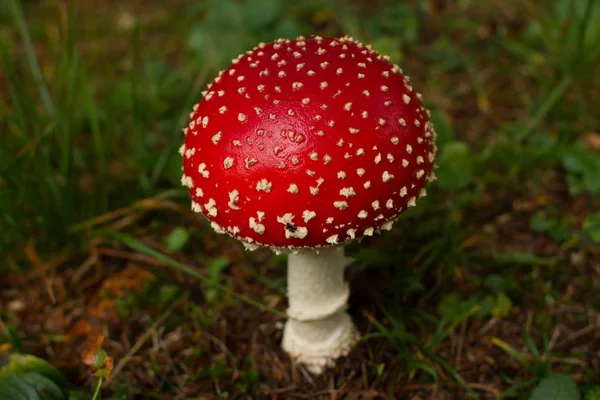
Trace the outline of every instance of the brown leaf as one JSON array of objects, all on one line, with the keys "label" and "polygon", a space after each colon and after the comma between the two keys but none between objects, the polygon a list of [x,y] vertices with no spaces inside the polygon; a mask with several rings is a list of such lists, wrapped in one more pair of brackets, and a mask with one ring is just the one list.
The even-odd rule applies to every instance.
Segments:
[{"label": "brown leaf", "polygon": [[92,325],[86,319],[80,318],[75,321],[71,326],[68,331],[68,335],[70,338],[87,337],[92,333],[94,329]]},{"label": "brown leaf", "polygon": [[157,278],[145,269],[133,263],[128,263],[125,269],[117,272],[105,280],[102,285],[102,290],[107,294],[120,297],[128,294],[141,292],[144,283],[155,280]]},{"label": "brown leaf", "polygon": [[52,286],[49,281],[47,276],[46,271],[47,266],[42,263],[38,256],[35,247],[34,239],[30,239],[25,245],[24,250],[26,256],[34,266],[41,276],[43,280],[50,299],[52,303],[56,303],[56,301]]},{"label": "brown leaf", "polygon": [[600,152],[600,133],[594,132],[592,132],[587,134],[584,141],[586,146],[587,147],[591,150],[593,151]]}]

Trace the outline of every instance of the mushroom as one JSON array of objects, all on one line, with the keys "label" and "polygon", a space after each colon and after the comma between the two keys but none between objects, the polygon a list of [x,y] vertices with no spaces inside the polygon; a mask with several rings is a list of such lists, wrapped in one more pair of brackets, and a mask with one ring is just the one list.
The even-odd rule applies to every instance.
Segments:
[{"label": "mushroom", "polygon": [[418,94],[400,68],[375,51],[349,37],[325,38],[316,36],[264,43],[241,55],[209,85],[200,102],[194,106],[189,124],[184,130],[185,142],[180,150],[183,160],[182,184],[188,188],[193,210],[204,214],[216,232],[239,239],[249,251],[264,246],[288,254],[288,320],[285,325],[282,346],[288,354],[317,375],[337,358],[347,354],[359,335],[346,309],[350,290],[344,279],[344,270],[350,260],[344,255],[344,244],[391,228],[398,216],[424,195],[426,182],[434,179],[435,131]]}]

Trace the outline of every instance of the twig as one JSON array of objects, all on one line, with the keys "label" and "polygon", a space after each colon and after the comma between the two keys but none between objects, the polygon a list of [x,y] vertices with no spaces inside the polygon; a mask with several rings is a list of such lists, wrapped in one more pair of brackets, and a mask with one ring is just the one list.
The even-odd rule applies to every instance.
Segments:
[{"label": "twig", "polygon": [[561,330],[561,326],[559,325],[553,330],[548,346],[548,352],[551,352],[556,344],[562,332]]},{"label": "twig", "polygon": [[311,375],[304,365],[297,365],[297,367],[301,373],[302,373],[305,378],[310,384],[314,384],[314,380],[313,380]]},{"label": "twig", "polygon": [[232,353],[223,341],[222,341],[214,335],[208,332],[203,333],[207,336],[207,338],[220,348],[221,352],[222,352],[230,357],[234,357]]},{"label": "twig", "polygon": [[169,190],[155,196],[140,200],[128,206],[118,209],[109,212],[72,226],[69,231],[73,233],[95,227],[124,216],[137,209],[150,210],[152,209],[167,208],[175,209],[180,208],[174,203],[166,200],[175,196],[180,191],[176,190]]},{"label": "twig", "polygon": [[497,324],[499,320],[497,318],[493,317],[486,323],[486,324],[482,326],[478,332],[478,335],[481,336],[488,332],[489,331]]},{"label": "twig", "polygon": [[56,304],[56,298],[51,284],[46,273],[46,269],[59,264],[63,261],[59,261],[61,257],[55,262],[51,263],[53,264],[42,263],[35,249],[34,239],[30,239],[26,244],[24,248],[25,253],[27,257],[34,265],[36,269],[40,274],[45,286],[47,292],[50,299],[53,304]]},{"label": "twig", "polygon": [[533,311],[529,310],[527,314],[527,317],[525,325],[525,332],[529,333],[531,330],[533,323]]},{"label": "twig", "polygon": [[455,370],[459,370],[461,365],[464,342],[465,334],[466,336],[467,321],[463,320],[461,324],[461,328],[459,336],[458,341],[456,352],[455,363]]},{"label": "twig", "polygon": [[8,334],[8,329],[6,325],[0,317],[0,329],[5,333],[3,334]]},{"label": "twig", "polygon": [[582,367],[587,367],[588,363],[580,359],[575,358],[571,357],[551,357],[550,360],[553,363],[572,365],[576,365]]},{"label": "twig", "polygon": [[368,388],[368,374],[367,367],[365,362],[361,362],[361,379],[362,377],[361,382],[363,386],[363,387]]},{"label": "twig", "polygon": [[572,333],[566,340],[568,341],[572,341],[581,337],[596,330],[600,329],[600,325],[589,325],[577,331]]},{"label": "twig", "polygon": [[597,330],[600,330],[600,325],[590,324],[583,328],[570,334],[560,342],[558,344],[554,343],[557,346],[552,346],[555,347],[562,348],[567,344],[579,338],[588,334],[592,333]]},{"label": "twig", "polygon": [[405,385],[403,388],[404,391],[408,391],[427,390],[437,390],[439,389],[439,385],[435,383],[430,383],[428,384],[415,384]]},{"label": "twig", "polygon": [[75,270],[72,276],[72,282],[75,284],[79,283],[79,282],[84,274],[94,265],[97,260],[96,261],[96,256],[92,254]]},{"label": "twig", "polygon": [[342,389],[326,389],[324,390],[319,391],[315,393],[314,392],[314,396],[328,395],[331,395],[331,399],[333,400],[334,399],[338,397],[336,396],[342,392]]},{"label": "twig", "polygon": [[293,384],[289,386],[276,389],[272,389],[267,392],[267,394],[272,395],[278,395],[286,393],[292,391],[297,390],[297,386],[294,384]]},{"label": "twig", "polygon": [[488,385],[477,383],[468,383],[468,386],[475,390],[482,391],[493,394],[496,398],[500,398],[501,392],[493,387],[492,387]]},{"label": "twig", "polygon": [[[124,357],[120,361],[115,367],[112,372],[112,376],[117,376],[119,372],[120,372],[154,332],[159,325],[162,324],[171,313],[175,305],[173,305],[161,315],[155,321],[140,337],[135,343]],[[176,303],[177,304],[181,302],[181,300]]]}]

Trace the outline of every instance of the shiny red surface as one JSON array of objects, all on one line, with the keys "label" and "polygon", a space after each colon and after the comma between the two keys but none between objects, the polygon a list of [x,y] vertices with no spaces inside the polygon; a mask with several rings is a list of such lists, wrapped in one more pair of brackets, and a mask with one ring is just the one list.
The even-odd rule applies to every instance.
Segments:
[{"label": "shiny red surface", "polygon": [[[330,245],[351,239],[348,229],[355,229],[356,238],[371,233],[406,210],[411,198],[418,199],[432,170],[435,151],[435,134],[420,100],[399,69],[373,51],[349,39],[312,38],[263,44],[240,57],[212,84],[192,115],[182,151],[184,155],[184,178],[195,206],[230,235],[250,243],[281,247],[309,247]],[[307,228],[305,238],[286,237],[286,223],[277,220],[288,212],[294,217],[288,229]],[[265,227],[261,235],[250,227],[250,217]],[[270,185],[270,191],[257,190],[257,183],[265,178]],[[302,215],[306,211],[315,212],[315,216],[305,222]],[[342,210],[333,203],[344,200],[348,207]],[[298,193],[289,193],[291,183],[297,185]],[[238,200],[231,203],[230,194],[239,192]],[[206,164],[202,174],[198,171],[200,164]],[[365,171],[363,177],[357,172],[361,167]],[[259,222],[257,211],[265,214]],[[318,187],[318,193],[311,192],[311,187]],[[214,139],[221,132],[219,140]]]}]

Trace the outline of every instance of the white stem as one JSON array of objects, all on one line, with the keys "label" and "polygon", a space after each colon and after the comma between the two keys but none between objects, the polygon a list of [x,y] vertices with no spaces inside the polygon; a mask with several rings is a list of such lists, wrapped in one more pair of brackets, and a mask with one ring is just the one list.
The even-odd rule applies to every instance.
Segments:
[{"label": "white stem", "polygon": [[348,353],[352,345],[359,336],[350,317],[346,312],[349,288],[344,279],[344,270],[351,260],[344,256],[343,247],[321,249],[318,253],[313,251],[306,251],[288,255],[288,292],[289,306],[287,313],[289,318],[285,327],[282,345],[285,351],[299,362],[306,365],[310,371],[317,374],[322,372],[324,367],[332,366],[335,359]]}]

